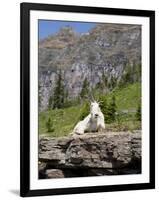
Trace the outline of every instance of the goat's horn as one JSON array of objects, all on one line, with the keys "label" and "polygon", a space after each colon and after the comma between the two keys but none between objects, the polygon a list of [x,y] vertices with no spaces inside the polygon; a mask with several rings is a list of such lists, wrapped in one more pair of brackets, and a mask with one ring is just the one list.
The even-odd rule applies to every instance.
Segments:
[{"label": "goat's horn", "polygon": [[102,102],[103,101],[98,101],[96,102],[100,105]]},{"label": "goat's horn", "polygon": [[92,101],[95,101],[95,99],[92,93],[91,94]]},{"label": "goat's horn", "polygon": [[91,102],[91,100],[88,95],[84,95],[84,99],[85,98],[89,101]]}]

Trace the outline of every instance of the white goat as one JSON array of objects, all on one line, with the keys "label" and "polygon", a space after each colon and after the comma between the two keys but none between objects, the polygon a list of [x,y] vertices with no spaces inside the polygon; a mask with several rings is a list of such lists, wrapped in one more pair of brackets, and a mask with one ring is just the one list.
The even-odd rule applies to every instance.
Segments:
[{"label": "white goat", "polygon": [[103,113],[102,113],[98,103],[95,101],[93,102],[91,102],[90,107],[90,114],[83,119],[82,121],[78,122],[74,129],[72,134],[84,134],[86,132],[96,132],[101,131],[105,129],[104,117]]}]

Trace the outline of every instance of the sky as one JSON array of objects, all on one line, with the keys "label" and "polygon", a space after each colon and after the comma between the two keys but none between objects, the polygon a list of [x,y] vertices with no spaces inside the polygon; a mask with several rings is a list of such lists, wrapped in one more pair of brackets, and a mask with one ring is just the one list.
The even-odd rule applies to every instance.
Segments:
[{"label": "sky", "polygon": [[69,26],[73,27],[74,30],[79,33],[85,33],[87,32],[96,25],[95,23],[85,22],[77,22],[63,21],[47,20],[39,20],[39,40],[43,39],[50,35],[55,34],[60,30],[60,28],[64,27],[65,26]]}]

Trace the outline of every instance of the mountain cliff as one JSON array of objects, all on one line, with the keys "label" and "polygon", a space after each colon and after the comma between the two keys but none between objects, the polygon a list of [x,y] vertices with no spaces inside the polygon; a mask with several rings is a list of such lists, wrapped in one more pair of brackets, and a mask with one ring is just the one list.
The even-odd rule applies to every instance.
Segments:
[{"label": "mountain cliff", "polygon": [[59,75],[60,74],[66,99],[75,99],[80,96],[84,82],[87,82],[90,90],[101,88],[105,93],[111,90],[118,85],[127,82],[131,83],[140,81],[141,65],[141,26],[137,25],[109,24],[98,24],[87,33],[83,34],[76,33],[71,27],[64,27],[56,34],[44,39],[39,42],[39,110],[46,110],[49,105],[49,98],[53,95]]}]

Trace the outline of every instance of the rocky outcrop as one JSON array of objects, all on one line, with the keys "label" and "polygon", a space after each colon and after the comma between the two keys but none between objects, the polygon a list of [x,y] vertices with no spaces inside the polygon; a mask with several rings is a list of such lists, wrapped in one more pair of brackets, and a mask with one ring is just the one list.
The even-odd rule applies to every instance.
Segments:
[{"label": "rocky outcrop", "polygon": [[48,178],[71,177],[86,176],[105,175],[132,174],[141,173],[141,131],[137,131],[133,133],[131,132],[118,132],[114,133],[110,132],[106,133],[88,133],[84,135],[78,136],[72,136],[60,138],[47,138],[43,137],[39,138],[39,178]]}]

